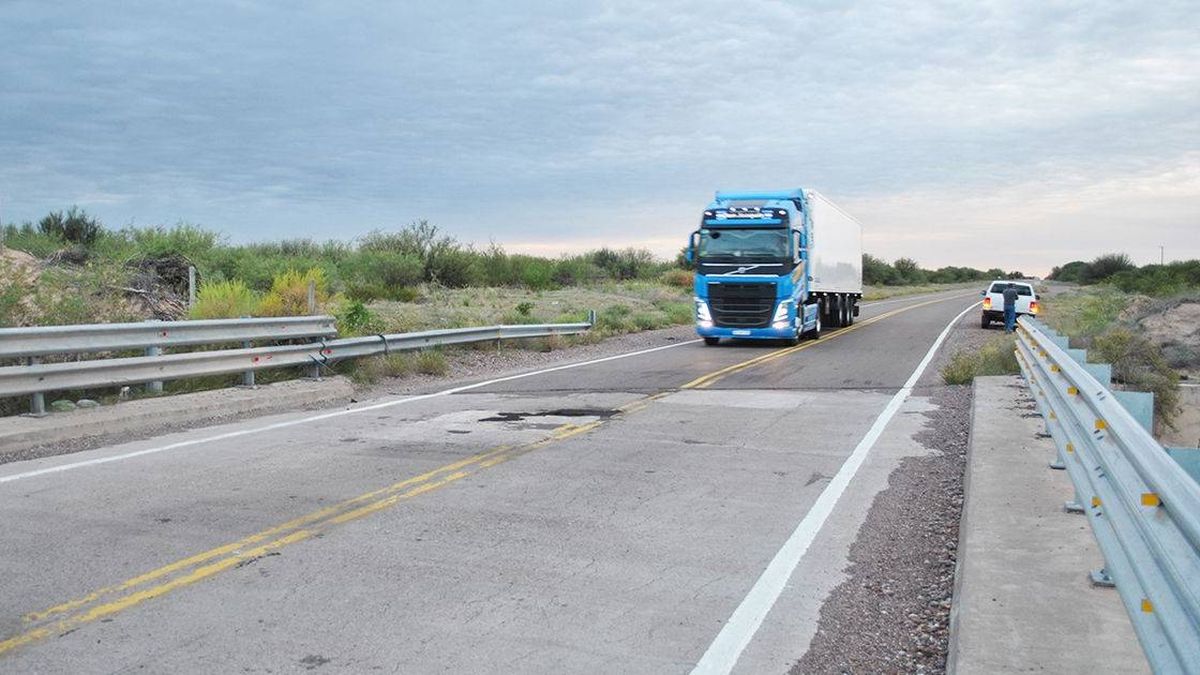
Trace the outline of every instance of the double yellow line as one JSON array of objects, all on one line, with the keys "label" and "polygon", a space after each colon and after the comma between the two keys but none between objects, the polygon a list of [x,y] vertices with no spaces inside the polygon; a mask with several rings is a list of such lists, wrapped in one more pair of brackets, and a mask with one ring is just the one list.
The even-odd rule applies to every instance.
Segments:
[{"label": "double yellow line", "polygon": [[580,425],[568,424],[559,427],[547,437],[531,443],[515,446],[500,446],[385,487],[338,503],[235,541],[174,562],[115,585],[102,588],[86,595],[25,616],[27,627],[23,632],[0,642],[0,655],[32,642],[71,631],[84,624],[104,618],[272,553],[286,546],[310,539],[334,526],[346,523],[377,512],[419,495],[434,491],[483,470],[550,444],[588,432],[600,425],[600,420]]},{"label": "double yellow line", "polygon": [[[66,633],[88,623],[104,618],[272,553],[286,546],[310,539],[334,527],[386,509],[404,501],[439,489],[483,470],[545,446],[592,431],[605,422],[598,420],[580,425],[566,424],[557,428],[547,437],[531,443],[514,446],[499,446],[427,472],[335,504],[235,541],[171,563],[114,585],[105,587],[83,596],[25,616],[26,630],[0,642],[0,655],[41,639]],[[686,389],[705,388],[727,375],[813,347],[894,315],[928,305],[969,296],[964,295],[932,300],[892,311],[840,330],[821,340],[779,350],[730,366],[693,380],[682,387]],[[638,399],[620,408],[622,414],[636,413],[672,392],[664,391]]]}]

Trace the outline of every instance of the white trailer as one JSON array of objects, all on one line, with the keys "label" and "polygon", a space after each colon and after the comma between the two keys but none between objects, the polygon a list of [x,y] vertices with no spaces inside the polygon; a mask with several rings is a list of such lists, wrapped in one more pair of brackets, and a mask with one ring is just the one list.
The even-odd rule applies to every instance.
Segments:
[{"label": "white trailer", "polygon": [[810,269],[809,296],[819,303],[822,323],[827,326],[849,326],[858,314],[862,291],[862,226],[858,221],[817,191],[804,189],[808,209],[809,247],[811,260]]}]

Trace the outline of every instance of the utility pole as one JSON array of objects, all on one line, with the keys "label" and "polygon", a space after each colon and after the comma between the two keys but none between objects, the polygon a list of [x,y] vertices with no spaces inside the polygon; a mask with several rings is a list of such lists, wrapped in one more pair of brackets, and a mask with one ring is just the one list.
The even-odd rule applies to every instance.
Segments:
[{"label": "utility pole", "polygon": [[1165,263],[1165,247],[1161,245],[1160,246],[1160,265],[1164,265]]}]

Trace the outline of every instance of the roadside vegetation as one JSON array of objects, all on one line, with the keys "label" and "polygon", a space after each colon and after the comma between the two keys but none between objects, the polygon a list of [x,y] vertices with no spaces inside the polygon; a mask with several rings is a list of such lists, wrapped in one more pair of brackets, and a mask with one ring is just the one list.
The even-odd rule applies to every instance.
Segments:
[{"label": "roadside vegetation", "polygon": [[[544,351],[621,334],[692,323],[693,274],[681,251],[673,260],[658,259],[647,250],[607,248],[554,258],[511,253],[495,242],[483,248],[464,243],[423,220],[390,231],[377,230],[350,242],[301,239],[233,245],[215,231],[184,222],[171,226],[108,228],[97,217],[74,207],[48,214],[38,222],[0,226],[0,326],[57,325],[129,321],[300,315],[312,311],[336,315],[341,336],[348,336],[482,325],[585,321],[590,309],[596,312],[596,327],[585,336],[528,340],[516,347]],[[909,257],[887,262],[868,254],[863,257],[866,300],[940,290],[958,284],[1021,274],[956,267],[925,270]],[[449,368],[446,350],[363,359],[337,369],[363,383],[413,373],[438,374]],[[237,378],[211,378],[166,384],[168,394],[231,385]],[[0,402],[0,415],[23,410],[25,401]],[[261,383],[294,377],[295,373],[260,372]],[[188,302],[189,267],[196,270],[196,300]],[[115,399],[118,392],[89,392],[101,400]],[[310,287],[316,303],[310,309]]]},{"label": "roadside vegetation", "polygon": [[1200,316],[1200,294],[1180,295],[1167,299],[1156,299],[1128,293],[1106,284],[1053,295],[1043,300],[1043,320],[1070,338],[1073,347],[1087,349],[1090,361],[1113,364],[1113,383],[1128,390],[1153,392],[1155,399],[1155,424],[1164,429],[1172,429],[1180,411],[1180,374],[1200,369],[1200,355],[1195,322],[1174,314],[1186,311]]},{"label": "roadside vegetation", "polygon": [[1200,260],[1175,261],[1165,264],[1135,265],[1127,254],[1113,253],[1100,256],[1089,262],[1075,261],[1053,268],[1047,279],[1085,285],[1105,285],[1127,293],[1156,297],[1167,297],[1200,291]]},{"label": "roadside vegetation", "polygon": [[[1040,289],[1041,319],[1070,338],[1073,347],[1087,349],[1089,360],[1112,364],[1114,385],[1130,390],[1152,392],[1155,397],[1155,424],[1160,431],[1174,430],[1181,411],[1180,379],[1200,376],[1200,260],[1174,262],[1164,265],[1135,266],[1128,255],[1115,253],[1102,255],[1089,262],[1075,261],[1054,268],[1047,280],[1079,285],[1065,290]],[[975,376],[1019,373],[1013,350],[1013,336],[998,335],[979,347],[964,348],[953,355],[941,373],[947,384],[968,384]]]},{"label": "roadside vegetation", "polygon": [[[509,253],[496,243],[481,249],[459,241],[424,220],[390,231],[374,231],[352,242],[299,240],[231,245],[218,233],[192,224],[108,229],[95,217],[75,207],[51,213],[36,223],[4,225],[0,264],[0,325],[62,324],[124,320],[272,316],[307,313],[308,286],[315,287],[318,311],[336,314],[350,333],[471,325],[474,321],[507,322],[580,317],[589,308],[598,310],[607,331],[623,332],[690,322],[691,272],[681,254],[669,262],[640,249],[605,249],[554,258]],[[868,299],[938,289],[943,285],[1011,276],[1021,273],[954,267],[926,270],[908,257],[889,263],[867,253],[863,259]],[[196,304],[187,306],[187,268],[196,267],[198,284]],[[520,303],[534,303],[530,311],[517,312]],[[476,311],[460,310],[478,299]],[[548,304],[539,301],[545,293],[554,294]]]},{"label": "roadside vegetation", "polygon": [[1010,334],[1001,334],[993,337],[977,348],[964,348],[953,354],[941,372],[944,383],[952,385],[962,385],[971,384],[975,377],[1018,374],[1020,370],[1015,354],[1015,346],[1014,337]]}]

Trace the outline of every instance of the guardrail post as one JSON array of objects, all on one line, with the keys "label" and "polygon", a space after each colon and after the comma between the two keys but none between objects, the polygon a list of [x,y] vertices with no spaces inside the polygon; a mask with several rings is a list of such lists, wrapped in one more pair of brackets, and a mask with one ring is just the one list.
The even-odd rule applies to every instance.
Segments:
[{"label": "guardrail post", "polygon": [[308,284],[307,293],[307,304],[308,314],[312,315],[316,313],[316,285],[315,280],[310,280]]},{"label": "guardrail post", "polygon": [[[159,394],[163,392],[163,381],[152,381],[145,384],[146,392],[153,394]],[[145,355],[149,357],[156,357],[162,355],[162,347],[152,346],[145,349]]]},{"label": "guardrail post", "polygon": [[[31,395],[30,412],[30,416],[35,417],[42,417],[46,416],[44,395],[41,391]],[[30,366],[39,364],[42,359],[35,357],[31,357],[26,361]]]},{"label": "guardrail post", "polygon": [[[321,380],[321,363],[314,359],[309,365],[305,366],[306,378],[312,380]],[[312,341],[312,346],[320,352],[320,345],[324,345],[324,339],[318,338]]]},{"label": "guardrail post", "polygon": [[189,309],[195,306],[196,300],[196,270],[195,266],[188,266],[188,295],[189,299],[188,304]]},{"label": "guardrail post", "polygon": [[1094,587],[1113,588],[1115,587],[1115,583],[1108,571],[1107,568],[1101,568],[1090,572],[1089,577],[1091,582]]},{"label": "guardrail post", "polygon": [[[256,388],[255,373],[253,370],[247,370],[242,372],[242,387],[249,388]],[[252,340],[246,340],[242,343],[244,348],[248,349],[253,347]],[[244,316],[243,319],[249,319],[249,316]]]},{"label": "guardrail post", "polygon": [[[252,370],[245,370],[242,375],[242,386],[246,388],[256,388],[255,377],[255,372]],[[243,342],[243,347],[248,349],[252,347],[252,342],[248,340]]]}]

